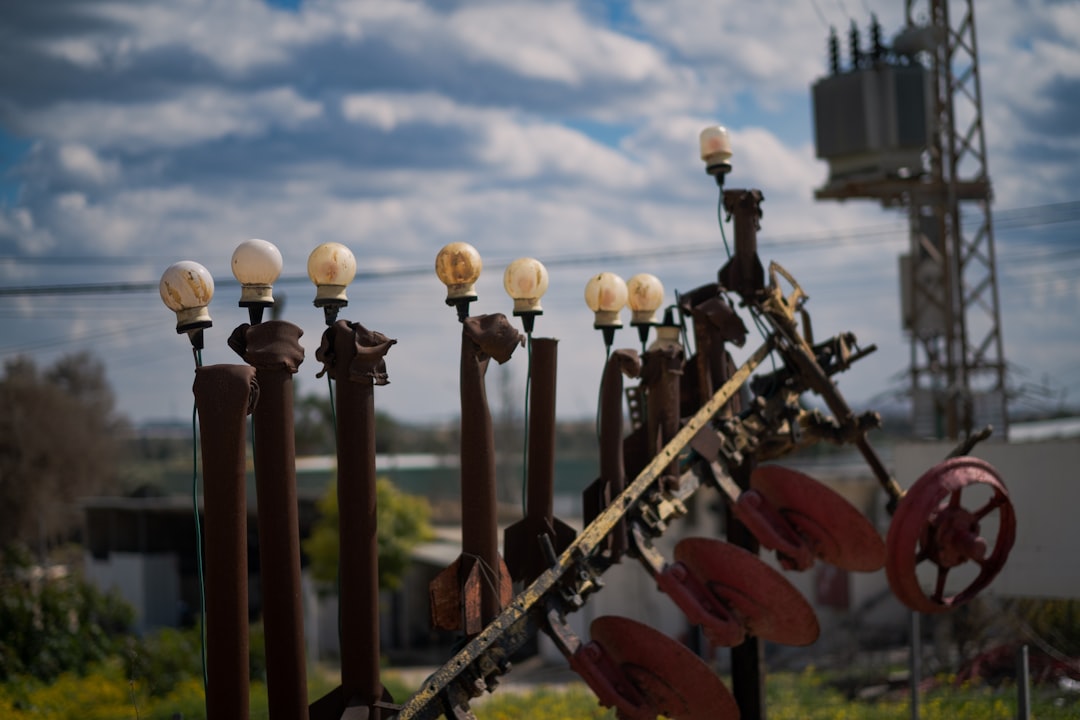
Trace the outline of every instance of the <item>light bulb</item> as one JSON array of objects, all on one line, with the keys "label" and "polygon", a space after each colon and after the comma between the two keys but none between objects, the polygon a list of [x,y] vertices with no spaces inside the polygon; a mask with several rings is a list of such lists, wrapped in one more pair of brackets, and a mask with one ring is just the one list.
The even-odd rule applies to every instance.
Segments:
[{"label": "light bulb", "polygon": [[662,283],[656,276],[646,273],[641,273],[631,277],[627,283],[628,301],[632,316],[631,325],[653,324],[657,322],[655,314],[662,303],[664,291]]},{"label": "light bulb", "polygon": [[165,305],[176,313],[177,321],[176,329],[178,333],[209,327],[213,324],[207,308],[214,294],[214,281],[208,270],[201,264],[191,261],[181,261],[171,265],[164,271],[159,284],[160,295]]},{"label": "light bulb", "polygon": [[702,130],[699,137],[700,153],[701,159],[705,162],[707,170],[710,174],[725,173],[731,170],[730,159],[733,155],[728,130],[722,126],[710,126]]},{"label": "light bulb", "polygon": [[514,260],[505,270],[503,282],[505,290],[514,302],[514,314],[519,315],[524,313],[541,314],[543,310],[540,301],[549,286],[549,277],[546,268],[541,262],[533,258],[525,257]]},{"label": "light bulb", "polygon": [[239,244],[234,251],[231,262],[233,275],[242,285],[240,303],[241,307],[273,305],[272,286],[280,275],[283,265],[281,253],[275,245],[267,241],[259,239],[249,239]]},{"label": "light bulb", "polygon": [[334,242],[320,244],[309,255],[307,266],[308,276],[318,289],[314,302],[315,307],[340,307],[348,304],[346,289],[356,275],[356,261],[354,255],[345,245]]},{"label": "light bulb", "polygon": [[453,242],[444,246],[437,255],[435,263],[436,275],[447,288],[447,304],[457,304],[457,301],[470,301],[476,299],[475,284],[479,277],[482,269],[482,262],[479,252],[471,245],[464,242]]},{"label": "light bulb", "polygon": [[615,328],[622,326],[620,312],[627,302],[628,292],[626,283],[620,276],[609,272],[602,272],[590,278],[585,289],[585,300],[588,306],[595,314],[594,328],[602,328],[606,327]]}]

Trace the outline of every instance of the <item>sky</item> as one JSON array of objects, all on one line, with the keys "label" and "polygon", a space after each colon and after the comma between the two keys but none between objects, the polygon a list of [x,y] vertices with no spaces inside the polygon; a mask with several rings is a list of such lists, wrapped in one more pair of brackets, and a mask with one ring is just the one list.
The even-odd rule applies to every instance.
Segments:
[{"label": "sky", "polygon": [[[765,196],[758,251],[787,268],[806,290],[818,338],[849,331],[880,349],[837,380],[857,410],[890,403],[905,387],[910,348],[900,325],[898,258],[909,246],[905,213],[867,201],[815,201],[829,171],[815,156],[810,87],[828,71],[828,28],[868,27],[875,12],[888,40],[903,27],[902,0],[728,1],[435,2],[207,0],[0,0],[0,360],[28,354],[41,368],[72,352],[89,351],[104,362],[121,413],[135,421],[191,418],[194,363],[189,344],[155,290],[169,264],[190,259],[207,266],[217,284],[203,358],[206,364],[242,362],[225,344],[232,329],[247,319],[229,265],[234,248],[249,237],[269,240],[281,250],[285,269],[275,289],[283,319],[301,326],[306,357],[295,379],[298,394],[328,392],[314,354],[324,327],[306,271],[307,255],[322,242],[341,242],[355,254],[359,273],[340,316],[398,340],[386,357],[390,384],[376,391],[377,408],[406,421],[447,421],[458,415],[458,322],[433,271],[436,252],[449,242],[468,241],[485,259],[472,314],[511,313],[501,274],[512,259],[529,255],[549,264],[550,284],[534,336],[559,338],[557,413],[564,419],[593,417],[605,348],[583,299],[585,283],[596,272],[653,273],[665,284],[666,299],[713,281],[726,258],[717,218],[717,188],[698,157],[698,132],[713,123],[728,127],[734,152],[727,187],[759,188]],[[1080,242],[1080,3],[1045,0],[979,0],[976,16],[1005,354],[1019,407],[1074,404],[1080,393]],[[523,405],[527,361],[523,350],[487,373],[494,412]],[[137,287],[138,292],[58,293],[49,289],[80,284]],[[639,347],[629,326],[616,335],[616,347]],[[735,359],[754,349],[753,336]]]}]

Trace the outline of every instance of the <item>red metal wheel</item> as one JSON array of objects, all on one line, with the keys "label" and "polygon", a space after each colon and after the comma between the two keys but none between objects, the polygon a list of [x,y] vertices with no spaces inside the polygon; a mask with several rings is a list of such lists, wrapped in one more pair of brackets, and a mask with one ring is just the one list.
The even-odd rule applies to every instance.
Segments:
[{"label": "red metal wheel", "polygon": [[[1016,524],[1014,510],[1004,483],[991,465],[977,458],[965,456],[950,459],[931,468],[905,493],[896,510],[887,537],[888,559],[886,565],[887,577],[894,594],[910,609],[925,613],[940,613],[966,603],[989,584],[1002,568],[1015,540]],[[950,571],[969,562],[978,567],[976,576],[959,592],[947,596],[946,585]],[[979,486],[990,491],[990,498],[972,511],[960,504],[962,490]],[[936,566],[932,591],[925,593],[915,570],[924,562]],[[997,511],[997,534],[992,546],[980,534],[982,522]]]},{"label": "red metal wheel", "polygon": [[620,616],[602,616],[593,621],[590,628],[592,643],[600,647],[605,655],[633,686],[632,695],[643,698],[646,708],[631,706],[625,709],[616,705],[619,718],[654,717],[658,715],[675,720],[711,720],[738,719],[739,711],[734,698],[720,679],[705,663],[680,643],[645,624]]},{"label": "red metal wheel", "polygon": [[810,547],[814,555],[825,562],[850,571],[874,572],[885,564],[885,545],[878,532],[864,515],[838,493],[803,473],[777,465],[763,465],[754,470],[751,477],[751,488],[761,494],[780,515]]},{"label": "red metal wheel", "polygon": [[[784,576],[765,563],[755,554],[726,542],[708,538],[685,538],[675,546],[674,556],[728,612],[732,622],[738,623],[745,632],[768,641],[795,646],[805,646],[816,642],[820,632],[818,620],[811,606]],[[708,625],[703,624],[707,638],[714,642]]]}]

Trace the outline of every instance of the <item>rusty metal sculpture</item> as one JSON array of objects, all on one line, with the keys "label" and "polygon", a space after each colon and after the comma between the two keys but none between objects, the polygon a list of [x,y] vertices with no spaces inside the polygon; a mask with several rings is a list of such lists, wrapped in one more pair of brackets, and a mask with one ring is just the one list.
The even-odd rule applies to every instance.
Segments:
[{"label": "rusty metal sculpture", "polygon": [[[548,634],[605,705],[615,707],[620,717],[739,717],[739,708],[709,681],[688,688],[683,678],[695,676],[696,660],[677,659],[653,630],[624,619],[610,619],[592,628],[593,640],[578,639],[565,620],[603,586],[602,574],[616,560],[610,551],[610,534],[622,525],[628,529],[629,550],[716,644],[736,645],[751,635],[796,645],[813,643],[818,633],[812,610],[785,581],[752,553],[713,539],[688,539],[677,545],[675,563],[667,562],[651,543],[686,511],[686,500],[705,484],[721,490],[736,518],[789,569],[803,570],[819,560],[848,570],[870,572],[888,565],[891,584],[900,600],[919,611],[940,611],[963,603],[988,584],[1006,559],[1016,529],[1006,488],[986,465],[967,457],[945,462],[904,494],[865,436],[881,422],[875,413],[854,414],[830,378],[874,350],[860,347],[850,333],[815,344],[810,334],[805,292],[786,270],[775,263],[759,275],[753,231],[760,217],[761,193],[734,190],[723,193],[736,217],[737,249],[710,298],[708,286],[698,299],[711,310],[690,314],[715,325],[694,336],[721,335],[710,347],[722,356],[698,361],[681,386],[716,391],[698,400],[696,412],[678,419],[678,432],[667,434],[662,417],[642,426],[658,429],[640,434],[655,450],[621,493],[609,498],[575,540],[559,555],[548,545],[549,567],[431,677],[401,708],[398,718],[471,717],[468,700],[494,688],[510,667],[509,657],[537,631]],[[887,494],[889,510],[896,512],[887,547],[868,520],[834,492],[806,475],[774,465],[758,465],[743,488],[732,478],[732,471],[783,456],[819,441],[854,444]],[[734,291],[768,331],[763,342],[739,368],[732,368],[722,343],[741,340],[722,297]],[[969,561],[980,565],[979,577],[962,592],[946,598],[943,579],[950,569]],[[995,498],[971,513],[960,506],[960,490],[971,483],[992,486]],[[938,565],[937,588],[927,596],[920,591],[913,566],[925,560]],[[991,550],[979,534],[979,521],[996,511],[1000,515],[998,537]],[[818,393],[833,414],[804,409],[798,400],[806,392]],[[775,371],[750,378],[769,356],[778,358]],[[744,409],[733,410],[744,388],[753,396]],[[749,586],[769,589],[756,596]],[[687,407],[685,395],[674,406]]]},{"label": "rusty metal sculpture", "polygon": [[[534,404],[525,517],[506,531],[507,567],[498,553],[492,429],[483,380],[488,360],[506,361],[523,339],[502,314],[468,317],[481,262],[473,247],[455,242],[441,250],[435,264],[462,325],[461,380],[463,554],[430,585],[433,623],[463,633],[462,647],[401,705],[394,705],[379,683],[374,551],[372,384],[378,384],[383,354],[394,341],[334,318],[345,293],[324,300],[328,330],[318,357],[337,380],[341,419],[339,449],[355,429],[362,441],[338,456],[342,472],[355,477],[341,486],[342,541],[371,550],[342,572],[342,686],[310,707],[311,718],[471,718],[470,700],[492,690],[511,668],[510,658],[538,632],[546,633],[604,704],[626,719],[665,717],[686,720],[759,716],[764,697],[740,689],[739,668],[733,668],[734,696],[704,663],[672,639],[627,618],[601,617],[592,624],[589,639],[577,637],[566,620],[603,587],[602,574],[625,557],[636,559],[713,644],[744,652],[746,664],[761,666],[760,640],[807,646],[820,631],[812,609],[787,580],[757,557],[759,546],[774,551],[782,567],[799,572],[821,561],[850,571],[873,572],[885,567],[892,590],[903,603],[918,612],[942,612],[964,604],[987,586],[1005,563],[1015,537],[1015,518],[1006,487],[992,467],[966,455],[988,431],[965,441],[948,460],[928,471],[905,494],[871,446],[866,434],[881,424],[876,413],[855,414],[831,379],[868,353],[849,332],[815,343],[802,287],[776,262],[763,267],[756,253],[762,192],[720,189],[722,205],[735,220],[735,251],[718,273],[717,282],[683,293],[659,340],[643,352],[610,349],[616,320],[599,318],[611,309],[594,302],[609,355],[603,378],[599,415],[601,477],[585,491],[586,525],[578,535],[552,516],[555,341],[537,341],[538,391],[551,401]],[[295,527],[290,431],[292,376],[303,357],[295,326],[273,322],[240,326],[229,342],[252,366],[261,394],[255,412],[260,528]],[[303,720],[310,710],[298,696],[304,676],[302,639],[294,590],[298,575],[295,536],[264,538],[264,576],[271,711]],[[819,442],[855,445],[885,492],[892,519],[886,543],[860,511],[824,485],[795,470],[767,463]],[[685,538],[668,561],[654,543],[686,512],[689,499],[706,485],[720,491],[729,514],[725,538]],[[733,307],[737,299],[762,330],[763,342],[737,367],[726,346],[745,344],[747,329]],[[727,142],[714,131],[706,160],[719,185],[730,168]],[[623,376],[639,376],[630,435],[622,435]],[[978,570],[965,589],[950,595],[946,581],[954,569],[969,564]],[[963,490],[978,487],[991,496],[971,511],[961,503]],[[535,291],[524,311],[531,355],[532,319],[540,306]],[[916,569],[923,563],[936,568],[931,590],[924,592]],[[808,392],[819,395],[830,412],[806,409],[799,400]],[[689,322],[698,352],[687,359],[680,343]],[[207,318],[178,322],[178,333],[208,326]],[[219,454],[235,466],[235,438]],[[213,501],[230,507],[240,502],[233,494]],[[510,573],[525,586],[513,596]],[[997,531],[991,541],[982,536],[984,525]],[[215,372],[201,371],[199,389]],[[225,430],[243,427],[240,415]],[[242,391],[231,415],[242,411]],[[756,374],[769,358],[772,371]],[[269,581],[281,602],[271,602]]]}]

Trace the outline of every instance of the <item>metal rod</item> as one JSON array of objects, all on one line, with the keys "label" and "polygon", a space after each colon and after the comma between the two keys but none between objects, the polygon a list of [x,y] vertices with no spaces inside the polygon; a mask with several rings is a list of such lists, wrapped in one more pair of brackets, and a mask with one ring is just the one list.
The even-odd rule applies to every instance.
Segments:
[{"label": "metal rod", "polygon": [[920,613],[912,611],[910,617],[910,633],[909,666],[910,704],[912,720],[919,720],[920,714],[921,657],[921,632]]},{"label": "metal rod", "polygon": [[1017,659],[1017,720],[1029,720],[1031,716],[1030,699],[1030,681],[1029,648],[1026,644],[1019,647]]},{"label": "metal rod", "polygon": [[296,488],[293,377],[305,353],[298,342],[303,330],[285,321],[270,321],[249,327],[240,339],[235,332],[230,341],[234,348],[242,347],[245,360],[255,367],[260,396],[253,415],[255,468],[258,508],[260,567],[266,652],[268,708],[271,720],[308,720],[306,665],[300,573],[299,521]]},{"label": "metal rod", "polygon": [[[336,399],[338,480],[337,491],[339,514],[339,602],[342,609],[339,620],[342,698],[346,706],[368,707],[371,719],[379,716],[374,706],[384,695],[379,670],[380,644],[379,619],[379,574],[377,528],[377,493],[374,385],[383,378],[382,358],[394,341],[343,321],[338,321],[324,333],[332,336],[333,359]],[[360,345],[367,350],[362,357],[357,356]]]},{"label": "metal rod", "polygon": [[484,380],[489,359],[470,335],[467,327],[463,326],[460,369],[461,429],[460,449],[461,469],[462,552],[468,568],[479,562],[481,575],[480,606],[482,624],[486,624],[501,612],[501,604],[499,591],[501,562],[498,551],[496,468],[493,427]]},{"label": "metal rod", "polygon": [[[632,374],[637,376],[641,365],[627,352],[617,351],[609,356],[602,379],[600,403],[600,473],[599,484],[594,491],[601,498],[597,503],[598,510],[602,511],[610,501],[621,494],[626,484],[623,442],[624,421],[622,405],[623,399],[623,375],[627,369],[632,369]],[[624,518],[615,523],[606,541],[611,561],[617,562],[626,551],[628,544],[628,531]]]},{"label": "metal rod", "polygon": [[527,515],[542,517],[550,522],[553,516],[554,465],[557,364],[557,350],[558,340],[551,338],[537,338],[532,340],[532,378],[531,382],[528,448],[528,463],[526,509]]},{"label": "metal rod", "polygon": [[193,388],[199,415],[204,487],[205,575],[206,608],[205,612],[207,676],[206,711],[208,720],[232,720],[249,717],[249,658],[246,463],[246,418],[251,402],[255,376],[253,367],[238,365],[214,365],[197,368]]}]

